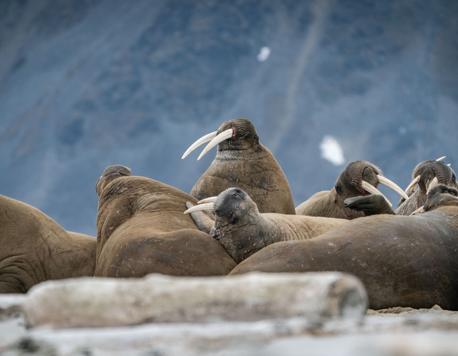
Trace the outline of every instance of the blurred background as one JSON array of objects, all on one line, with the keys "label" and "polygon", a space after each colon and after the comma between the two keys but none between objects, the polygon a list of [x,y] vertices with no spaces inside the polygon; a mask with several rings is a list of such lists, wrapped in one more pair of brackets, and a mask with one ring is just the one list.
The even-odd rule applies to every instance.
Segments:
[{"label": "blurred background", "polygon": [[457,160],[458,112],[458,1],[388,0],[249,1],[113,0],[0,0],[0,193],[24,201],[41,209],[68,229],[94,234],[97,204],[95,182],[106,165],[117,163],[128,165],[135,174],[149,176],[188,191],[213,159],[214,151],[197,163],[198,151],[182,162],[181,154],[195,139],[217,128],[223,120],[244,116],[254,121],[262,142],[273,151],[288,177],[294,193],[296,205],[318,190],[329,189],[347,162],[358,159],[370,160],[404,188],[417,162],[446,155],[453,166]]}]

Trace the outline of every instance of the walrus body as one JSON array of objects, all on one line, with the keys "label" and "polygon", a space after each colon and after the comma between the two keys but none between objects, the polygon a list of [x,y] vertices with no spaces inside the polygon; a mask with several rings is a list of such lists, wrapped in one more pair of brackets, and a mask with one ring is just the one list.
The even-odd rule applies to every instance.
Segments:
[{"label": "walrus body", "polygon": [[427,308],[437,304],[446,309],[458,309],[458,199],[453,196],[454,204],[441,206],[420,215],[408,216],[378,215],[356,219],[336,229],[330,231],[314,239],[303,241],[280,242],[266,247],[241,263],[231,272],[232,274],[245,273],[251,271],[282,272],[337,271],[349,273],[360,278],[368,291],[370,307],[376,309],[397,306],[407,306],[417,308]]},{"label": "walrus body", "polygon": [[289,214],[295,214],[294,203],[288,181],[282,169],[270,150],[260,143],[255,129],[251,122],[245,119],[225,121],[216,132],[220,134],[229,131],[233,134],[223,141],[219,142],[216,157],[209,167],[197,181],[191,191],[191,195],[199,200],[217,195],[226,189],[232,187],[238,187],[246,191],[257,204],[260,212],[271,212]]},{"label": "walrus body", "polygon": [[197,202],[191,196],[171,186],[145,177],[119,175],[104,182],[103,176],[97,187],[100,197],[97,221],[97,259],[95,276],[128,277],[140,277],[153,272],[174,275],[202,276],[226,274],[236,265],[220,245],[209,236],[198,230],[190,217],[183,214],[187,201]]},{"label": "walrus body", "polygon": [[366,212],[348,208],[344,202],[346,199],[371,193],[376,193],[381,194],[381,192],[377,191],[377,187],[380,183],[386,185],[400,194],[407,198],[407,196],[401,188],[397,184],[383,176],[382,172],[378,167],[367,161],[355,161],[348,164],[338,178],[335,185],[331,190],[317,192],[308,199],[296,207],[296,214],[300,215],[330,217],[335,218],[352,219],[369,215]]},{"label": "walrus body", "polygon": [[27,204],[4,196],[0,196],[0,293],[25,293],[34,285],[47,280],[84,276],[92,276],[94,271],[95,259],[96,239],[87,235],[65,231],[62,227],[39,210]]},{"label": "walrus body", "polygon": [[210,235],[220,242],[232,258],[238,263],[263,248],[278,241],[297,240],[306,240],[322,234],[349,222],[344,219],[339,219],[271,213],[260,213],[256,204],[247,193],[238,188],[229,188],[218,195],[214,203],[208,203],[190,208],[186,212],[191,214],[198,225],[199,217],[194,215],[200,214],[199,210],[209,209],[214,210],[216,220],[208,222],[215,224],[211,227],[206,227],[203,231],[210,231]]}]

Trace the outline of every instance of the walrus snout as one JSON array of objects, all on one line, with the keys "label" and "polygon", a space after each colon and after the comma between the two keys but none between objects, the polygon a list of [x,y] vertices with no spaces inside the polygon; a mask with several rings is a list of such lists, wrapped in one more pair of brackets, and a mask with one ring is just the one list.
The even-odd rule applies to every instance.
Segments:
[{"label": "walrus snout", "polygon": [[217,199],[214,204],[215,212],[216,216],[221,218],[225,218],[231,223],[237,223],[239,215],[247,210],[244,203],[248,196],[244,191],[238,188],[229,188],[219,194]]}]

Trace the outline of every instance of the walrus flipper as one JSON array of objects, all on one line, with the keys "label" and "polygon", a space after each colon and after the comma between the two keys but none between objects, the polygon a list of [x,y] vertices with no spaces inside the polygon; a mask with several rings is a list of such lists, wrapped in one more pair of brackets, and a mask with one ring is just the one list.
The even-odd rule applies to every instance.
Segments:
[{"label": "walrus flipper", "polygon": [[[200,231],[207,233],[211,233],[210,232],[214,224],[214,221],[209,215],[202,211],[196,211],[190,213],[191,217],[196,225]],[[188,202],[187,201],[186,206],[188,209],[194,206],[192,203]]]},{"label": "walrus flipper", "polygon": [[359,211],[363,211],[366,215],[366,216],[380,214],[396,214],[382,195],[374,194],[370,194],[372,195],[358,196],[345,199],[344,203],[346,207]]}]

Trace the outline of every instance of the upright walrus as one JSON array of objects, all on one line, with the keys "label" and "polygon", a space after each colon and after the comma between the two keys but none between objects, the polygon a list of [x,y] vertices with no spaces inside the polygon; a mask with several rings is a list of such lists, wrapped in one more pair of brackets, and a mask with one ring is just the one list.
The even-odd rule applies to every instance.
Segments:
[{"label": "upright walrus", "polygon": [[39,210],[25,203],[0,195],[0,293],[25,293],[34,285],[47,280],[84,276],[92,276],[94,271],[95,259],[96,239],[87,235],[65,231],[60,225]]},{"label": "upright walrus", "polygon": [[377,194],[384,197],[387,203],[391,206],[391,204],[376,187],[380,184],[386,185],[405,198],[409,196],[395,183],[384,176],[381,170],[373,164],[367,161],[360,160],[349,163],[339,176],[334,187],[331,190],[318,192],[302,203],[296,209],[296,214],[301,215],[328,217],[350,219],[365,216],[364,212],[351,209],[346,206],[344,202],[347,199],[352,197],[370,194]]},{"label": "upright walrus", "polygon": [[[238,188],[229,188],[207,202],[190,208],[184,213],[190,213],[197,225],[204,231],[210,231],[210,235],[221,243],[232,258],[238,263],[263,248],[278,241],[310,239],[332,229],[339,227],[349,222],[348,220],[340,219],[271,213],[260,213],[256,204],[247,193]],[[200,215],[202,210],[210,210],[215,212],[215,220],[207,219]]]},{"label": "upright walrus", "polygon": [[149,178],[131,175],[130,169],[120,165],[107,168],[97,182],[96,190],[99,196],[99,204],[97,220],[97,254],[95,276],[126,277],[140,277],[153,272],[171,275],[191,276],[222,275],[226,274],[236,265],[219,243],[206,234],[198,230],[190,217],[182,214],[187,201],[196,202],[193,197],[171,186]]},{"label": "upright walrus", "polygon": [[458,191],[454,188],[443,185],[438,185],[429,190],[424,207],[425,213],[410,216],[390,215],[377,215],[355,219],[337,229],[328,232],[311,240],[281,242],[268,246],[239,264],[232,272],[233,274],[244,273],[252,271],[279,272],[338,271],[353,274],[362,280],[368,292],[370,307],[375,309],[399,306],[418,308],[428,308],[436,304],[444,308],[458,310]]},{"label": "upright walrus", "polygon": [[268,148],[261,144],[253,124],[247,119],[242,118],[233,120],[225,121],[217,130],[202,137],[193,143],[182,156],[182,160],[199,146],[209,142],[198,158],[199,159],[215,146],[218,146],[216,157],[204,174],[197,181],[191,191],[191,195],[199,200],[217,195],[228,188],[236,186],[247,192],[256,203],[260,212],[269,212],[289,214],[295,214],[294,204],[290,187],[287,179],[281,167]]},{"label": "upright walrus", "polygon": [[455,173],[451,167],[443,163],[439,160],[429,160],[421,162],[414,168],[412,175],[412,180],[406,189],[407,199],[402,198],[398,207],[394,210],[384,199],[379,196],[375,195],[363,197],[353,197],[345,200],[345,207],[363,212],[367,215],[380,214],[387,214],[410,215],[425,203],[428,191],[437,184],[441,184],[457,188]]}]

